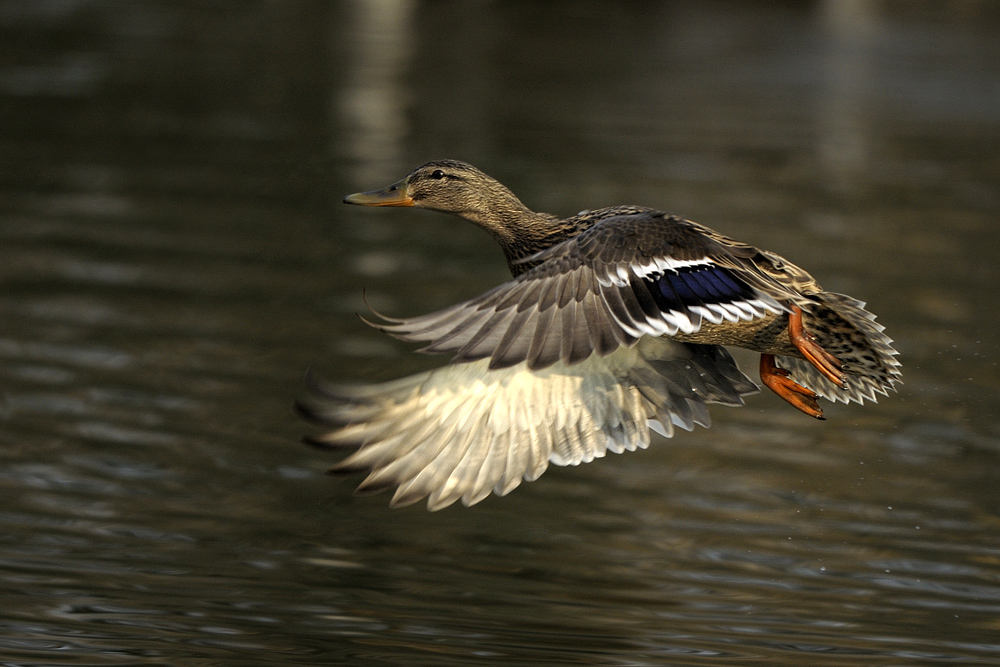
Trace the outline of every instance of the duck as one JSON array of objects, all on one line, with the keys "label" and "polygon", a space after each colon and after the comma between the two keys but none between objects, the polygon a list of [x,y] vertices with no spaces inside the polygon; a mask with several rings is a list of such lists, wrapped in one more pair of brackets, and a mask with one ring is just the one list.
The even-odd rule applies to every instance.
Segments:
[{"label": "duck", "polygon": [[329,429],[304,439],[314,447],[350,453],[330,469],[331,474],[367,472],[356,492],[375,493],[396,487],[390,505],[399,508],[426,499],[428,510],[437,511],[458,501],[470,507],[493,493],[502,496],[543,474],[549,465],[573,466],[607,455],[649,447],[652,432],[671,438],[676,428],[710,427],[709,405],[740,406],[759,386],[741,371],[726,347],[738,347],[760,354],[759,376],[764,386],[806,416],[825,419],[817,399],[848,403],[874,402],[902,380],[897,351],[864,303],[848,295],[825,291],[809,273],[779,255],[727,237],[702,225],[650,207],[623,205],[585,211],[567,218],[531,211],[507,187],[470,164],[455,160],[437,160],[421,165],[387,188],[347,195],[344,203],[368,207],[413,207],[455,215],[485,230],[501,246],[512,279],[471,299],[429,314],[400,319],[382,315],[362,319],[384,334],[423,345],[422,352],[450,355],[449,363],[429,371],[378,384],[343,385],[308,374],[310,396],[297,404],[304,417]]}]

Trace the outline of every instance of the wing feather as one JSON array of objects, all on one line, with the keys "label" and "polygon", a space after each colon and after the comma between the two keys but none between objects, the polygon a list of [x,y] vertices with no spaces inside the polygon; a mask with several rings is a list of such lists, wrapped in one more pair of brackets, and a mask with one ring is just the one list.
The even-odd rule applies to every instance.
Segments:
[{"label": "wing feather", "polygon": [[441,509],[459,500],[470,506],[493,492],[502,495],[542,474],[549,464],[576,465],[612,453],[648,447],[650,427],[669,434],[675,424],[686,428],[709,423],[704,403],[742,404],[742,395],[757,389],[738,369],[730,356],[721,348],[646,337],[630,348],[620,348],[605,357],[594,356],[574,365],[559,362],[541,371],[529,368],[527,363],[490,371],[488,359],[450,365],[382,385],[361,388],[319,387],[313,400],[301,408],[306,415],[335,427],[331,432],[309,440],[322,446],[355,447],[355,451],[333,468],[338,472],[369,471],[358,491],[372,493],[397,486],[391,504],[401,507],[427,497],[430,510]]},{"label": "wing feather", "polygon": [[[489,357],[493,370],[528,361],[535,370],[560,362],[576,364],[593,354],[606,357],[620,347],[632,347],[640,337],[696,333],[704,320],[713,322],[749,320],[788,310],[790,290],[777,281],[779,257],[728,240],[693,223],[650,210],[629,208],[623,215],[616,209],[581,234],[524,260],[532,266],[514,279],[469,301],[435,313],[409,319],[388,319],[377,328],[405,340],[424,343],[423,351],[452,354],[454,361],[466,362]],[[801,283],[808,274],[795,274]]]}]

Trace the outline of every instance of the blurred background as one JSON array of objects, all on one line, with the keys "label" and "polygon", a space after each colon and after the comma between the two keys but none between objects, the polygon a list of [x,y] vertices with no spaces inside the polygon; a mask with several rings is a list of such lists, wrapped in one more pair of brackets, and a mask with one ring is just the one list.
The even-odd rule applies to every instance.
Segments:
[{"label": "blurred background", "polygon": [[[303,0],[263,1],[0,0],[0,660],[5,664],[529,665],[908,665],[1000,663],[1000,374],[997,369],[1000,268],[1000,4],[977,0],[768,2]],[[354,497],[355,480],[323,475],[335,458],[298,444],[310,429],[291,410],[308,366],[332,380],[384,380],[442,364],[364,326],[364,297],[387,315],[417,315],[473,296],[507,278],[499,249],[477,228],[441,214],[342,206],[345,193],[385,186],[427,160],[447,157],[470,161],[506,184],[531,208],[560,215],[625,202],[662,208],[781,254],[812,272],[824,287],[866,300],[901,351],[905,385],[876,405],[829,406],[824,424],[806,418],[768,392],[739,409],[714,408],[714,427],[655,441],[649,450],[548,473],[505,498],[430,514],[421,506],[389,511],[388,496]]]}]

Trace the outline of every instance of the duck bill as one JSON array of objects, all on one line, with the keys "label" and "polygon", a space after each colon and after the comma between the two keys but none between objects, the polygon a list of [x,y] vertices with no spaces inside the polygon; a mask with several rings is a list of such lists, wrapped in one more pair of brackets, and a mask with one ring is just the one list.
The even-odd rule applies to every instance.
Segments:
[{"label": "duck bill", "polygon": [[414,201],[409,193],[404,179],[384,189],[350,194],[344,198],[343,203],[367,206],[389,206],[410,207],[414,206]]}]

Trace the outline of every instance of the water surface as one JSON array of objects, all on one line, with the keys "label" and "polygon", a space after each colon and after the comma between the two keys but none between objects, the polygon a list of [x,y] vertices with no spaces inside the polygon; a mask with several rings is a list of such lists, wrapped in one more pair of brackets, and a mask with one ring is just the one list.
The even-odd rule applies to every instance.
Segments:
[{"label": "water surface", "polygon": [[[963,665],[1000,663],[1000,374],[997,369],[1000,178],[1000,11],[987,2],[635,3],[409,2],[127,3],[93,0],[0,3],[0,490],[0,655],[4,664],[739,665]],[[338,203],[347,192],[387,185],[423,161],[442,156],[469,160],[509,185],[530,207],[563,215],[619,202],[657,206],[775,251],[808,268],[825,287],[867,300],[901,350],[905,385],[878,405],[829,407],[824,424],[806,418],[769,393],[752,397],[744,409],[713,408],[714,426],[579,468],[550,470],[537,482],[470,508],[388,510],[386,496],[354,497],[353,482],[322,474],[335,459],[298,444],[308,427],[291,410],[307,366],[337,380],[389,379],[439,364],[361,324],[364,300],[390,314],[415,315],[473,296],[506,277],[501,254],[481,232],[455,219],[420,211],[358,209]]]}]

